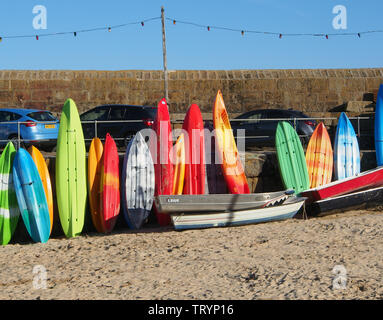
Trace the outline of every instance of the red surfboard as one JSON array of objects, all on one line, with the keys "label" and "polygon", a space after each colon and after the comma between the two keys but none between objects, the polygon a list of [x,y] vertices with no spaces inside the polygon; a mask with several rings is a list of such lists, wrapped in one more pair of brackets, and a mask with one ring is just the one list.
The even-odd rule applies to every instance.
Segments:
[{"label": "red surfboard", "polygon": [[113,229],[120,211],[120,193],[119,170],[119,160],[117,148],[114,139],[107,133],[104,148],[103,159],[101,160],[102,166],[101,170],[100,189],[102,197],[100,197],[101,203],[101,210],[103,218],[105,232],[111,232]]},{"label": "red surfboard", "polygon": [[198,105],[192,104],[189,108],[184,119],[183,128],[187,133],[185,140],[185,173],[183,194],[205,194],[205,156],[204,133],[204,126],[202,116]]},{"label": "red surfboard", "polygon": [[[162,99],[158,104],[157,115],[152,127],[153,131],[153,134],[150,139],[150,149],[154,164],[155,178],[155,190],[154,195],[171,195],[173,188],[173,164],[170,158],[170,153],[173,145],[172,140],[170,118],[168,109],[166,99]],[[162,226],[170,225],[171,220],[170,215],[157,212],[155,205],[154,208],[158,223]]]}]

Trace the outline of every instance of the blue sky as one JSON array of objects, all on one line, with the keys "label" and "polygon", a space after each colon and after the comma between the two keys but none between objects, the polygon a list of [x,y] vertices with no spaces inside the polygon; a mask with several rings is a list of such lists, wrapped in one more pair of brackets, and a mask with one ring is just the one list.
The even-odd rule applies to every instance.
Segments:
[{"label": "blue sky", "polygon": [[[377,0],[238,0],[234,1],[216,0],[149,0],[143,1],[111,0],[107,1],[75,0],[58,1],[50,0],[3,0],[0,5],[0,37],[69,31],[127,23],[160,16],[161,5],[165,6],[165,17],[192,22],[204,25],[220,26],[232,28],[287,33],[326,33],[357,32],[371,30],[383,30],[381,15],[383,8],[383,1]],[[251,34],[218,30],[209,30],[166,21],[168,70],[212,69],[336,68],[382,67],[383,33],[364,35],[360,38],[354,37],[331,37],[327,40],[323,37],[285,37]],[[0,44],[0,69],[46,69],[125,70],[132,69],[155,70],[162,69],[162,47],[161,20],[146,22],[143,28],[140,24],[110,31],[102,31],[61,36],[20,39],[4,39]],[[335,16],[332,11],[335,5],[344,5],[347,10],[347,30],[335,30],[331,22]],[[31,12],[35,5],[44,5],[47,10],[47,30],[34,30],[32,23],[36,15]]]}]

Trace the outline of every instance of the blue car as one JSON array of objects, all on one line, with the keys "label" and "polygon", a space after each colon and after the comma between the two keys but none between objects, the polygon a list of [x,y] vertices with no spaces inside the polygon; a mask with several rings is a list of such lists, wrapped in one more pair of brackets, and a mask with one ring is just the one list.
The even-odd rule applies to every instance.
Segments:
[{"label": "blue car", "polygon": [[50,151],[56,148],[59,126],[59,120],[53,116],[51,112],[45,110],[29,109],[10,109],[0,108],[0,145],[3,146],[10,140],[17,146],[19,137],[18,130],[20,131],[20,145],[26,147],[32,145]]}]

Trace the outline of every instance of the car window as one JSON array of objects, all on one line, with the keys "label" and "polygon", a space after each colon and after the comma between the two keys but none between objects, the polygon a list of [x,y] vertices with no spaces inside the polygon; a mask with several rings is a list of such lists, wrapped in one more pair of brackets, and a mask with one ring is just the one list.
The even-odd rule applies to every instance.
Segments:
[{"label": "car window", "polygon": [[7,111],[0,111],[0,122],[2,122],[11,121],[12,119],[12,113],[11,113]]},{"label": "car window", "polygon": [[106,120],[108,116],[109,111],[109,107],[106,107],[102,108],[98,108],[81,115],[81,121],[87,121],[102,120]]},{"label": "car window", "polygon": [[271,119],[275,119],[286,118],[286,114],[280,111],[271,110],[267,112],[266,113],[265,118]]},{"label": "car window", "polygon": [[111,107],[108,120],[123,120],[126,108],[124,107]]},{"label": "car window", "polygon": [[55,121],[57,120],[50,112],[46,111],[36,111],[38,112],[34,112],[27,114],[27,116],[37,121]]},{"label": "car window", "polygon": [[262,117],[262,112],[256,112],[252,114],[245,118],[252,121],[246,121],[246,123],[252,123],[250,124],[259,123]]},{"label": "car window", "polygon": [[145,116],[149,119],[155,119],[157,115],[157,108],[153,108],[155,107],[151,108],[147,108],[143,109],[145,110]]},{"label": "car window", "polygon": [[142,109],[140,108],[131,108],[127,107],[126,110],[125,119],[128,120],[142,120],[143,116],[144,118],[144,113]]},{"label": "car window", "polygon": [[16,113],[12,113],[11,117],[12,121],[16,121],[20,119],[21,118],[23,117],[21,115]]}]

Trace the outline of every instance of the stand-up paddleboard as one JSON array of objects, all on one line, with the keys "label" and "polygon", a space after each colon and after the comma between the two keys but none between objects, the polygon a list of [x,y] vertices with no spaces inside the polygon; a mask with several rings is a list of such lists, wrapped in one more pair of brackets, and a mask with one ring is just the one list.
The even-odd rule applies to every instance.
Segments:
[{"label": "stand-up paddleboard", "polygon": [[354,176],[360,173],[360,156],[358,140],[353,127],[350,121],[344,112],[342,112],[338,122],[335,138],[334,147],[334,167],[335,179],[339,180]]},{"label": "stand-up paddleboard", "polygon": [[326,128],[321,121],[317,126],[312,135],[308,144],[306,152],[306,162],[308,170],[310,182],[310,188],[314,188],[330,183],[332,178],[333,166],[333,152],[331,144],[331,140],[328,133]]},{"label": "stand-up paddleboard", "polygon": [[185,143],[184,134],[181,134],[178,138],[172,150],[173,150],[173,157],[174,171],[173,190],[172,194],[177,195],[183,194],[182,193],[184,188],[185,176]]},{"label": "stand-up paddleboard", "polygon": [[12,142],[8,142],[0,157],[0,241],[1,245],[5,245],[9,243],[16,229],[20,214],[15,191],[12,170],[14,158],[16,154],[15,148]]},{"label": "stand-up paddleboard", "polygon": [[45,160],[43,156],[39,150],[35,147],[31,145],[28,150],[37,168],[40,177],[43,184],[45,195],[46,195],[49,212],[50,220],[50,232],[51,234],[54,219],[53,204],[53,199],[52,186],[49,171]]},{"label": "stand-up paddleboard", "polygon": [[186,194],[205,194],[205,180],[206,176],[205,161],[204,125],[201,113],[198,105],[192,104],[189,108],[185,116],[182,129],[186,131],[187,135],[185,139],[185,157],[186,161],[185,168],[185,177],[183,193]]},{"label": "stand-up paddleboard", "polygon": [[102,164],[101,168],[100,191],[102,194],[100,199],[101,203],[101,211],[102,213],[105,232],[112,232],[120,212],[120,197],[119,164],[119,160],[117,148],[114,139],[107,133],[104,146],[104,150],[101,162]]},{"label": "stand-up paddleboard", "polygon": [[25,149],[20,148],[15,156],[13,164],[13,176],[15,189],[18,203],[24,224],[29,234],[34,241],[44,243],[48,241],[50,234],[51,226],[49,209],[42,181],[37,168],[30,154]]},{"label": "stand-up paddleboard", "polygon": [[310,182],[303,148],[301,142],[297,133],[289,123],[285,121],[278,122],[276,133],[276,148],[279,167],[283,183],[286,189],[294,189],[297,194],[309,188]]},{"label": "stand-up paddleboard", "polygon": [[87,199],[86,154],[83,132],[77,108],[75,103],[72,99],[68,99],[65,103],[62,111],[57,142],[56,163],[56,186],[57,202],[61,225],[66,237],[74,237],[80,234],[83,228],[85,216]]},{"label": "stand-up paddleboard", "polygon": [[382,166],[383,164],[383,84],[381,84],[378,92],[376,104],[375,115],[375,146],[376,154],[377,166]]},{"label": "stand-up paddleboard", "polygon": [[230,193],[237,194],[245,194],[250,192],[243,166],[241,162],[234,137],[232,131],[230,123],[221,92],[219,89],[216,98],[213,111],[213,121],[215,132],[217,151],[219,154],[225,179]]},{"label": "stand-up paddleboard", "polygon": [[130,142],[125,153],[122,174],[122,206],[125,219],[129,227],[133,229],[140,229],[145,221],[148,217],[152,208],[153,202],[155,184],[154,167],[152,158],[148,147],[143,136],[138,132],[134,138]]},{"label": "stand-up paddleboard", "polygon": [[98,138],[93,138],[90,147],[88,155],[88,185],[89,197],[90,211],[93,224],[98,232],[102,233],[106,232],[105,231],[103,223],[103,218],[101,213],[100,200],[100,190],[101,168],[101,161],[103,153],[103,146],[101,140]]},{"label": "stand-up paddleboard", "polygon": [[[156,118],[153,124],[153,134],[150,138],[150,150],[154,164],[155,176],[155,196],[160,195],[171,195],[173,187],[173,165],[170,156],[170,151],[173,145],[172,140],[170,119],[166,99],[162,99],[158,105]],[[170,225],[171,220],[169,215],[157,212],[155,205],[154,207],[158,223],[162,226]]]}]

